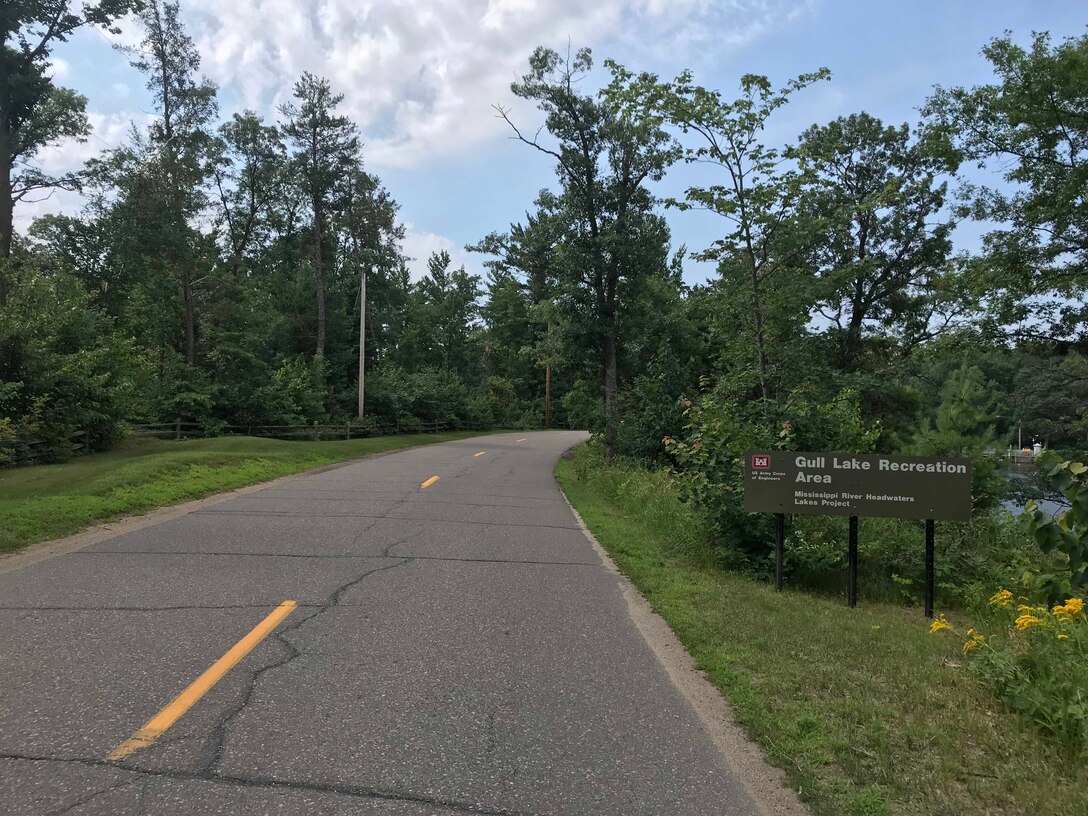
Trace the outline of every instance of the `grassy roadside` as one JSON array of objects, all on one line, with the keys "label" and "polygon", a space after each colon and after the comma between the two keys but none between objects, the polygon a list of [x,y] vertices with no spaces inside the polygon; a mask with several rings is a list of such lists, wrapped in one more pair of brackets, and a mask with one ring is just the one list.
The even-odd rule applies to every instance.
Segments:
[{"label": "grassy roadside", "polygon": [[240,436],[177,442],[151,439],[128,439],[108,453],[90,455],[65,463],[0,470],[0,553],[12,551],[36,542],[63,536],[97,523],[268,480],[315,467],[396,449],[471,437],[478,431],[391,436],[345,441],[282,441]]},{"label": "grassy roadside", "polygon": [[680,503],[664,475],[626,467],[606,468],[563,460],[555,471],[561,487],[599,541],[676,633],[697,662],[732,705],[737,718],[820,816],[899,814],[1023,814],[1065,816],[1083,811],[1088,801],[1088,772],[1063,757],[1021,718],[1001,705],[964,670],[959,644],[931,634],[918,611],[889,606],[865,606],[852,611],[836,601],[795,592],[776,593],[769,586],[706,567],[699,553],[699,520]]}]

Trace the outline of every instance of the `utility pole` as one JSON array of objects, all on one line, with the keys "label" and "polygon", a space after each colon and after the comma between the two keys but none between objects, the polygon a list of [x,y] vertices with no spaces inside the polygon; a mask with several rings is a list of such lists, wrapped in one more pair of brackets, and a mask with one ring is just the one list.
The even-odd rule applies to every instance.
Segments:
[{"label": "utility pole", "polygon": [[362,420],[364,416],[365,376],[365,325],[366,303],[366,274],[367,264],[360,264],[361,272],[361,285],[359,331],[359,355],[358,378],[358,419]]},{"label": "utility pole", "polygon": [[545,428],[550,428],[550,364],[546,364],[546,374],[545,407]]},{"label": "utility pole", "polygon": [[549,317],[547,331],[548,342],[547,355],[545,362],[546,366],[545,399],[545,428],[550,428],[550,358],[551,322]]}]

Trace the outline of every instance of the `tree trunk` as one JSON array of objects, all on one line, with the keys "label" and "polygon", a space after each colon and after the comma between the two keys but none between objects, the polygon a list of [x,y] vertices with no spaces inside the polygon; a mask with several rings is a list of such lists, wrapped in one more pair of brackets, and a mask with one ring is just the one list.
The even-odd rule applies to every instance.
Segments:
[{"label": "tree trunk", "polygon": [[320,202],[314,201],[314,223],[313,230],[314,252],[314,269],[317,321],[317,334],[315,356],[324,357],[326,342],[326,298],[322,251],[322,232]]},{"label": "tree trunk", "polygon": [[762,411],[766,422],[770,425],[770,397],[768,377],[769,363],[764,333],[765,321],[758,273],[753,269],[752,275],[753,295],[753,313],[758,360],[758,368],[762,400]]},{"label": "tree trunk", "polygon": [[617,446],[619,413],[618,408],[617,347],[617,340],[615,326],[610,324],[604,339],[603,351],[604,377],[605,434],[606,458],[610,461],[614,458]]},{"label": "tree trunk", "polygon": [[[0,262],[11,257],[13,234],[13,210],[14,206],[11,193],[11,174],[12,170],[6,123],[0,122]],[[8,295],[9,283],[7,277],[8,269],[0,269],[0,306],[6,304]]]},{"label": "tree trunk", "polygon": [[181,280],[183,292],[185,335],[185,356],[187,365],[192,367],[195,363],[195,320],[191,273],[187,263],[182,271]]},{"label": "tree trunk", "polygon": [[840,363],[845,371],[854,371],[857,366],[857,359],[861,350],[862,329],[865,315],[865,308],[862,302],[863,296],[861,282],[857,281],[855,287],[855,291],[851,301],[851,314],[845,337],[842,342],[841,357]]}]

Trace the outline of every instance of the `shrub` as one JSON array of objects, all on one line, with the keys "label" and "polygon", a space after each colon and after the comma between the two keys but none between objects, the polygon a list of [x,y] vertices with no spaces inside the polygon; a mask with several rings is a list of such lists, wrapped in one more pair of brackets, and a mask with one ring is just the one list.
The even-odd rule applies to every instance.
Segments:
[{"label": "shrub", "polygon": [[1022,517],[1027,530],[1049,560],[1039,575],[1040,586],[1052,601],[1088,588],[1088,466],[1081,462],[1065,461],[1055,454],[1048,453],[1041,457],[1040,468],[1049,478],[1054,487],[1062,493],[1069,505],[1068,509],[1054,516],[1040,509],[1035,501],[1028,502]]},{"label": "shrub", "polygon": [[123,420],[139,411],[148,369],[137,355],[132,340],[117,333],[110,318],[94,308],[81,283],[70,275],[42,270],[26,260],[0,315],[0,416],[9,419],[9,431],[14,437],[44,439],[52,459],[65,459],[70,452],[69,438],[76,430],[86,430],[91,449],[107,448],[121,433]]},{"label": "shrub", "polygon": [[866,427],[861,418],[856,393],[844,390],[833,400],[824,403],[799,391],[794,394],[773,427],[769,425],[757,403],[743,403],[719,398],[713,391],[685,405],[688,422],[684,439],[666,438],[666,449],[676,460],[683,497],[702,508],[714,526],[717,545],[731,552],[724,560],[744,564],[758,571],[770,570],[773,545],[773,519],[767,514],[748,514],[743,511],[743,457],[748,450],[832,450],[853,453],[869,451],[879,434],[879,429]]},{"label": "shrub", "polygon": [[964,653],[971,655],[971,669],[1011,707],[1049,736],[1065,746],[1075,759],[1088,759],[1088,655],[1088,626],[1082,597],[1072,597],[1054,606],[1033,605],[1024,598],[1015,599],[1011,591],[1001,590],[990,598],[990,634],[985,634],[972,628],[961,634],[942,616],[932,624],[932,632],[949,631],[964,638]]}]

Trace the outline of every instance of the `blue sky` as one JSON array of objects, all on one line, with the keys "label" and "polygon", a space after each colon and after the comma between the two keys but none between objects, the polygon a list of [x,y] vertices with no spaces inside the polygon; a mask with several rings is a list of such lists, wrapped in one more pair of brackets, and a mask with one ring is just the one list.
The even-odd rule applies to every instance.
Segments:
[{"label": "blue sky", "polygon": [[[607,56],[633,68],[669,76],[690,67],[700,83],[730,93],[743,73],[764,73],[777,83],[824,65],[832,70],[833,80],[805,90],[772,122],[766,140],[781,145],[809,125],[864,109],[890,123],[912,122],[933,84],[976,84],[990,80],[988,65],[979,52],[984,43],[1008,30],[1025,43],[1034,29],[1059,37],[1084,34],[1088,18],[1084,2],[1010,2],[958,0],[901,2],[807,0],[417,0],[182,0],[183,16],[203,55],[203,71],[218,84],[223,115],[250,106],[271,118],[302,69],[325,75],[345,97],[344,109],[362,126],[365,159],[400,204],[409,232],[406,247],[422,268],[431,249],[445,249],[475,272],[483,259],[463,252],[464,245],[522,218],[539,189],[554,182],[548,158],[510,140],[506,125],[494,118],[493,103],[511,107],[518,122],[535,127],[540,115],[512,98],[509,88],[535,45],[592,47],[599,66]],[[95,135],[84,144],[64,143],[42,154],[50,170],[75,166],[106,147],[121,144],[132,121],[143,122],[152,109],[142,78],[111,45],[139,41],[139,30],[130,20],[119,37],[86,30],[55,51],[57,81],[86,95]],[[719,226],[708,214],[668,213],[675,242],[698,250],[717,237]],[[48,201],[21,207],[16,214],[19,229],[40,212],[79,209],[78,197],[59,193]],[[704,280],[710,269],[689,261],[685,275],[689,282]],[[976,245],[979,228],[960,228],[960,246]]]}]

